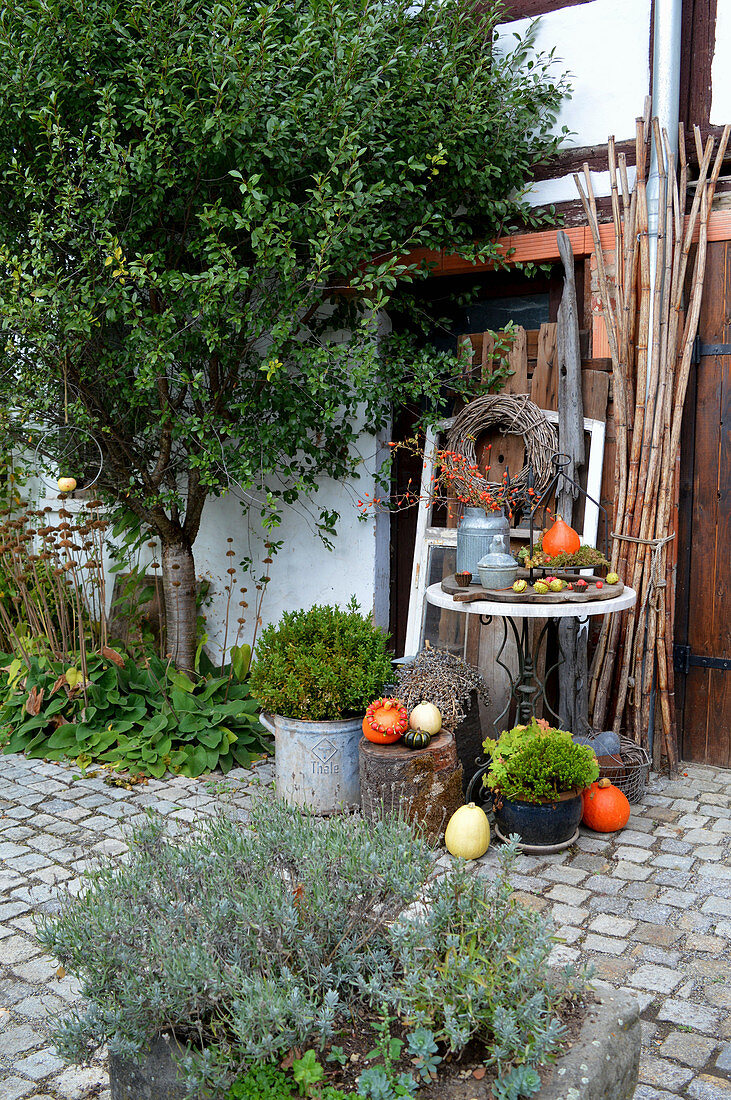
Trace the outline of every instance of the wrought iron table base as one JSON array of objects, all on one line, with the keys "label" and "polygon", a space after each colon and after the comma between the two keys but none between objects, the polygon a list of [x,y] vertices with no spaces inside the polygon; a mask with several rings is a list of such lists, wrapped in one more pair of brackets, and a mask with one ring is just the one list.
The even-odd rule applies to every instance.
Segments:
[{"label": "wrought iron table base", "polygon": [[[517,723],[527,725],[535,714],[537,701],[542,701],[544,708],[557,723],[561,720],[558,714],[549,703],[546,692],[547,681],[563,661],[560,644],[557,659],[550,667],[546,668],[542,678],[538,674],[540,650],[545,641],[549,623],[559,621],[548,615],[535,640],[531,642],[529,626],[530,620],[522,617],[520,627],[512,616],[500,616],[503,629],[502,640],[495,661],[505,671],[511,689],[506,704],[493,723],[497,737],[504,726],[504,721],[515,699]],[[511,629],[516,643],[518,666],[517,674],[501,659],[508,641],[508,625]],[[478,780],[483,779],[491,764],[489,757],[471,778],[466,794],[467,801],[473,801],[472,794]],[[490,625],[494,616],[480,614],[481,625]],[[587,622],[589,618],[576,616],[581,627]]]}]

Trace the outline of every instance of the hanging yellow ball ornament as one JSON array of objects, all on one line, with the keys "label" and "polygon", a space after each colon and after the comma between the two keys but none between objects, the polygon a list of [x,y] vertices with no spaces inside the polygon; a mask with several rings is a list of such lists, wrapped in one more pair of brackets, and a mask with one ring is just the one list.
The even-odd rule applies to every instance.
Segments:
[{"label": "hanging yellow ball ornament", "polygon": [[59,491],[63,493],[71,493],[77,488],[77,483],[75,478],[68,476],[63,476],[58,479],[57,483]]}]

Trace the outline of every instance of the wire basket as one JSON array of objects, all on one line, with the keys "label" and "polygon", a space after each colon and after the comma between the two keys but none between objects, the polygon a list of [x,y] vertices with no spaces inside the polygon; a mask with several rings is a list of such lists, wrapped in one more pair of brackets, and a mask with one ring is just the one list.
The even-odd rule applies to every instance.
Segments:
[{"label": "wire basket", "polygon": [[[620,736],[620,754],[610,758],[616,760],[616,764],[601,763],[600,777],[609,779],[611,783],[623,792],[630,803],[639,803],[642,799],[649,777],[651,762],[647,751],[626,737]],[[604,760],[610,759],[604,756]]]}]

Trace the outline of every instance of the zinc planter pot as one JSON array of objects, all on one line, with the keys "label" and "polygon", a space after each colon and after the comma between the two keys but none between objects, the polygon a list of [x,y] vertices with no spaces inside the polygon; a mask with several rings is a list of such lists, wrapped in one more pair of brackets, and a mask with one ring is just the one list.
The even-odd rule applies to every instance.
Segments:
[{"label": "zinc planter pot", "polygon": [[325,815],[359,807],[360,799],[358,746],[362,731],[362,718],[315,722],[291,719],[283,716],[260,714],[260,721],[275,737],[275,780],[277,797],[293,805],[309,808],[317,814]]},{"label": "zinc planter pot", "polygon": [[[641,1042],[639,1007],[636,999],[626,992],[602,989],[595,992],[596,1003],[589,1005],[578,1036],[565,1055],[545,1071],[542,1087],[534,1096],[538,1100],[632,1100],[637,1082]],[[109,1067],[112,1100],[190,1100],[190,1094],[177,1075],[171,1053],[174,1043],[159,1037],[145,1058],[133,1063],[110,1054]],[[481,1081],[470,1081],[470,1095],[477,1100],[490,1100],[492,1093],[490,1086]],[[448,1091],[444,1090],[444,1100],[452,1100]]]},{"label": "zinc planter pot", "polygon": [[508,799],[501,795],[495,797],[494,806],[497,835],[503,840],[516,833],[521,837],[521,847],[525,850],[559,850],[570,845],[576,838],[583,810],[582,792],[570,791],[558,795],[555,800],[537,803]]},{"label": "zinc planter pot", "polygon": [[473,583],[479,583],[478,562],[491,551],[495,537],[499,535],[503,536],[503,549],[509,545],[510,526],[507,517],[501,512],[485,513],[484,509],[468,507],[464,511],[457,529],[456,572],[470,572]]}]

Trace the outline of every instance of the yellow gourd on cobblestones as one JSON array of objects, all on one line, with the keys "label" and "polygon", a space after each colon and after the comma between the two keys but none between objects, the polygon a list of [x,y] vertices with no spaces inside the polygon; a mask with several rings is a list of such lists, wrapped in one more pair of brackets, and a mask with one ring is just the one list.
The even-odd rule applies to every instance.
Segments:
[{"label": "yellow gourd on cobblestones", "polygon": [[484,811],[473,802],[458,808],[450,819],[445,834],[445,847],[454,856],[468,860],[476,859],[484,855],[490,845],[490,831],[488,819]]}]

